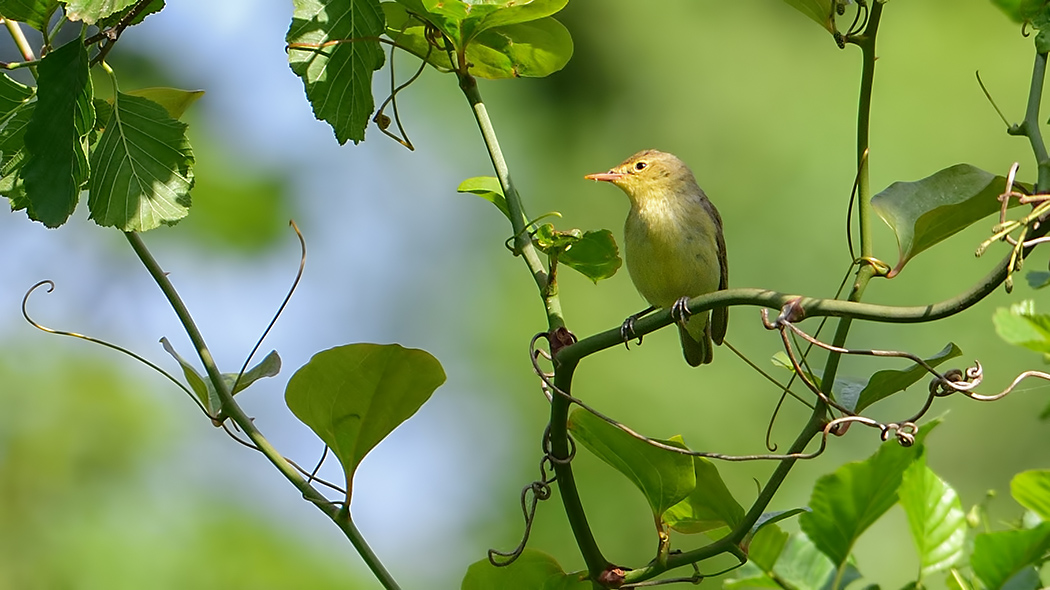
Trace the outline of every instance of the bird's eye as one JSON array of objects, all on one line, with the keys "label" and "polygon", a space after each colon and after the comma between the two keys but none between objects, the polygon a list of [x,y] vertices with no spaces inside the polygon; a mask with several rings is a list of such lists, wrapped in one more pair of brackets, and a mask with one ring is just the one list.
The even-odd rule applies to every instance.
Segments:
[{"label": "bird's eye", "polygon": [[634,165],[635,170],[641,171],[647,167],[647,162],[643,161],[639,161]]}]

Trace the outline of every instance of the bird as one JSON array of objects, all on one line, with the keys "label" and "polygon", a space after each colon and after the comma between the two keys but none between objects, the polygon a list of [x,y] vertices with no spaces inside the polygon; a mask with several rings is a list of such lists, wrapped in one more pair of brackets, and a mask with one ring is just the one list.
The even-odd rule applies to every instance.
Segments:
[{"label": "bird", "polygon": [[634,321],[657,308],[670,308],[678,323],[681,344],[686,362],[693,367],[712,362],[713,342],[720,345],[724,340],[728,323],[728,307],[722,307],[709,312],[690,314],[686,305],[688,298],[728,288],[728,266],[722,219],[686,164],[673,154],[651,149],[638,152],[606,172],[585,175],[584,179],[609,182],[627,193],[631,205],[624,227],[624,246],[627,269],[637,291],[652,306],[627,318],[620,329],[625,342],[632,338]]}]

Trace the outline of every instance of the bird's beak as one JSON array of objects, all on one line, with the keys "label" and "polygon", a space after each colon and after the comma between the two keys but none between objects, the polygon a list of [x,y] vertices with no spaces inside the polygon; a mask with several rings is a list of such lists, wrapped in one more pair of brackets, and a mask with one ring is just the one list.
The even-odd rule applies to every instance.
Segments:
[{"label": "bird's beak", "polygon": [[599,181],[614,182],[623,178],[625,174],[608,171],[610,172],[589,174],[583,178],[590,180]]}]

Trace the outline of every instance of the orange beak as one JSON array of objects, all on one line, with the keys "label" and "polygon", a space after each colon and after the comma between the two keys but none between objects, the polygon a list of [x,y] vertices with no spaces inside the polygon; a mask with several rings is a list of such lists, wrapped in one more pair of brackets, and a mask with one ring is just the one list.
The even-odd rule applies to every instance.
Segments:
[{"label": "orange beak", "polygon": [[589,174],[584,177],[585,179],[599,181],[614,182],[623,178],[624,174],[609,171],[609,172]]}]

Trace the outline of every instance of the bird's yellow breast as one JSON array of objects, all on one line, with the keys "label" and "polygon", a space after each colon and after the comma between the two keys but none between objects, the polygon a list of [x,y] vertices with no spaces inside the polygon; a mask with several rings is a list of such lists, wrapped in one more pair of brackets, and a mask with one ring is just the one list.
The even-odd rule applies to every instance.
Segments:
[{"label": "bird's yellow breast", "polygon": [[694,297],[717,290],[721,273],[716,236],[717,229],[714,220],[698,195],[694,198],[663,198],[653,194],[649,198],[632,200],[632,207],[625,224],[625,255],[629,273],[638,291],[651,305],[668,308],[678,299],[684,296]]}]

